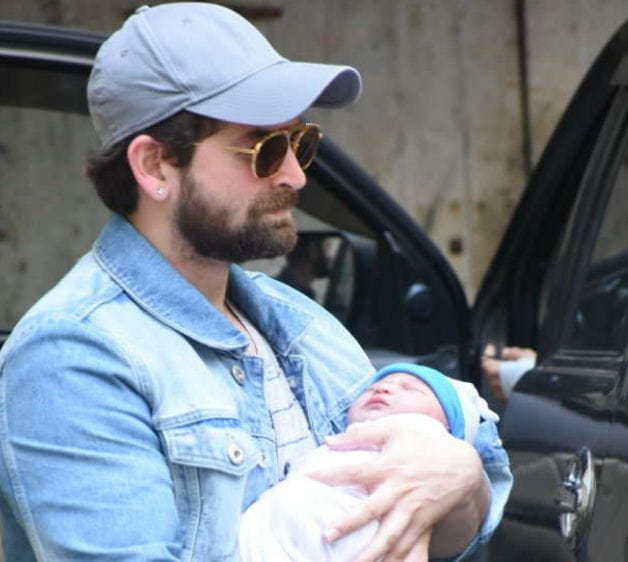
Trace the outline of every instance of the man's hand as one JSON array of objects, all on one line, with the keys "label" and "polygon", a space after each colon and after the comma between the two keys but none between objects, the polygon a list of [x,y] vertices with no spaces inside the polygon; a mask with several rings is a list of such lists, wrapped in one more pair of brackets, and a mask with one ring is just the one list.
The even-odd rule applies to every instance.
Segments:
[{"label": "man's hand", "polygon": [[360,509],[346,519],[338,522],[324,533],[326,540],[333,541],[374,519],[380,519],[379,529],[372,541],[355,562],[373,562],[382,559],[386,562],[401,561],[413,562],[427,560],[427,550],[432,526],[440,539],[428,546],[431,553],[440,556],[454,555],[463,550],[471,541],[482,522],[488,508],[488,489],[478,455],[470,445],[449,435],[441,424],[431,419],[417,419],[416,415],[399,414],[352,425],[346,433],[329,437],[326,444],[333,449],[376,449],[382,452],[379,458],[368,464],[352,465],[311,472],[307,475],[331,485],[360,485],[370,493]]},{"label": "man's hand", "polygon": [[429,562],[430,542],[432,534],[432,530],[430,529],[417,539],[409,554],[404,559],[403,557],[404,562]]}]

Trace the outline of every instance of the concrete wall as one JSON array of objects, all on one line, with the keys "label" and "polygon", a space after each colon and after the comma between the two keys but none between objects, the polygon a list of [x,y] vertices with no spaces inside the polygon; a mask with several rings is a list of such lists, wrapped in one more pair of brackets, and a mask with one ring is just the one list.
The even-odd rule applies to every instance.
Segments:
[{"label": "concrete wall", "polygon": [[[365,84],[364,96],[358,104],[346,111],[314,113],[331,137],[364,165],[401,204],[422,224],[452,261],[470,297],[474,294],[526,180],[526,148],[532,162],[536,160],[575,86],[602,45],[628,14],[628,0],[316,0],[249,0],[239,3],[280,50],[289,57],[353,64],[361,70]],[[111,31],[141,2],[126,0],[1,0],[0,18],[52,23]],[[520,54],[529,73],[522,79]]]}]

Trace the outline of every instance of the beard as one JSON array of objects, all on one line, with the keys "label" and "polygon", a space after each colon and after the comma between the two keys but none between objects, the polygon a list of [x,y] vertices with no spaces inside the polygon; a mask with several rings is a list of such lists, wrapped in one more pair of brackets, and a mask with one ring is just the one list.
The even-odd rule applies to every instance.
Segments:
[{"label": "beard", "polygon": [[285,216],[279,219],[265,216],[269,213],[294,207],[298,199],[297,193],[289,188],[278,187],[269,192],[260,192],[249,207],[244,225],[232,228],[229,224],[231,216],[230,211],[225,207],[201,197],[193,179],[187,173],[182,179],[182,196],[175,213],[175,225],[180,235],[193,251],[195,256],[228,262],[241,262],[253,259],[271,258],[286,254],[293,248],[297,240],[296,230],[292,217]]}]

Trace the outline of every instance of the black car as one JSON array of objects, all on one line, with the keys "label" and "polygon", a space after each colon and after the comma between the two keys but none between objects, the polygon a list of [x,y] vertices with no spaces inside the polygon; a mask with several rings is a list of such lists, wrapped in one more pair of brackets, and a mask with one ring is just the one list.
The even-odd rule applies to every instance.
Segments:
[{"label": "black car", "polygon": [[[622,27],[599,56],[570,103],[530,181],[472,308],[449,264],[416,223],[365,172],[327,139],[310,170],[297,215],[302,239],[326,258],[305,288],[348,326],[378,365],[399,358],[426,363],[483,387],[478,363],[479,352],[487,342],[531,346],[539,351],[537,366],[522,377],[502,410],[501,432],[510,455],[516,482],[502,524],[481,559],[495,561],[628,561],[628,424],[627,390],[624,379],[628,329],[628,26]],[[86,250],[106,218],[82,171],[85,155],[96,142],[87,113],[85,85],[95,53],[104,36],[79,31],[14,23],[0,23],[0,289],[0,337],[4,339],[24,310]],[[247,265],[286,278],[288,263],[276,260]]]}]

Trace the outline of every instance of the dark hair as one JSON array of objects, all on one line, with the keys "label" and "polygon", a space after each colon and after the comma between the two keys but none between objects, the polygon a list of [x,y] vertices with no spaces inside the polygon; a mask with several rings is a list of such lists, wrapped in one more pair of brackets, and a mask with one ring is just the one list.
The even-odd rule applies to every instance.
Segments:
[{"label": "dark hair", "polygon": [[132,140],[139,135],[144,134],[148,135],[164,146],[164,157],[175,167],[183,168],[190,164],[195,148],[195,144],[214,133],[218,128],[218,121],[185,111],[182,111],[142,131],[135,133],[102,152],[92,154],[88,157],[86,171],[100,198],[109,209],[123,216],[127,216],[136,210],[138,199],[137,183],[127,160],[127,149]]}]

